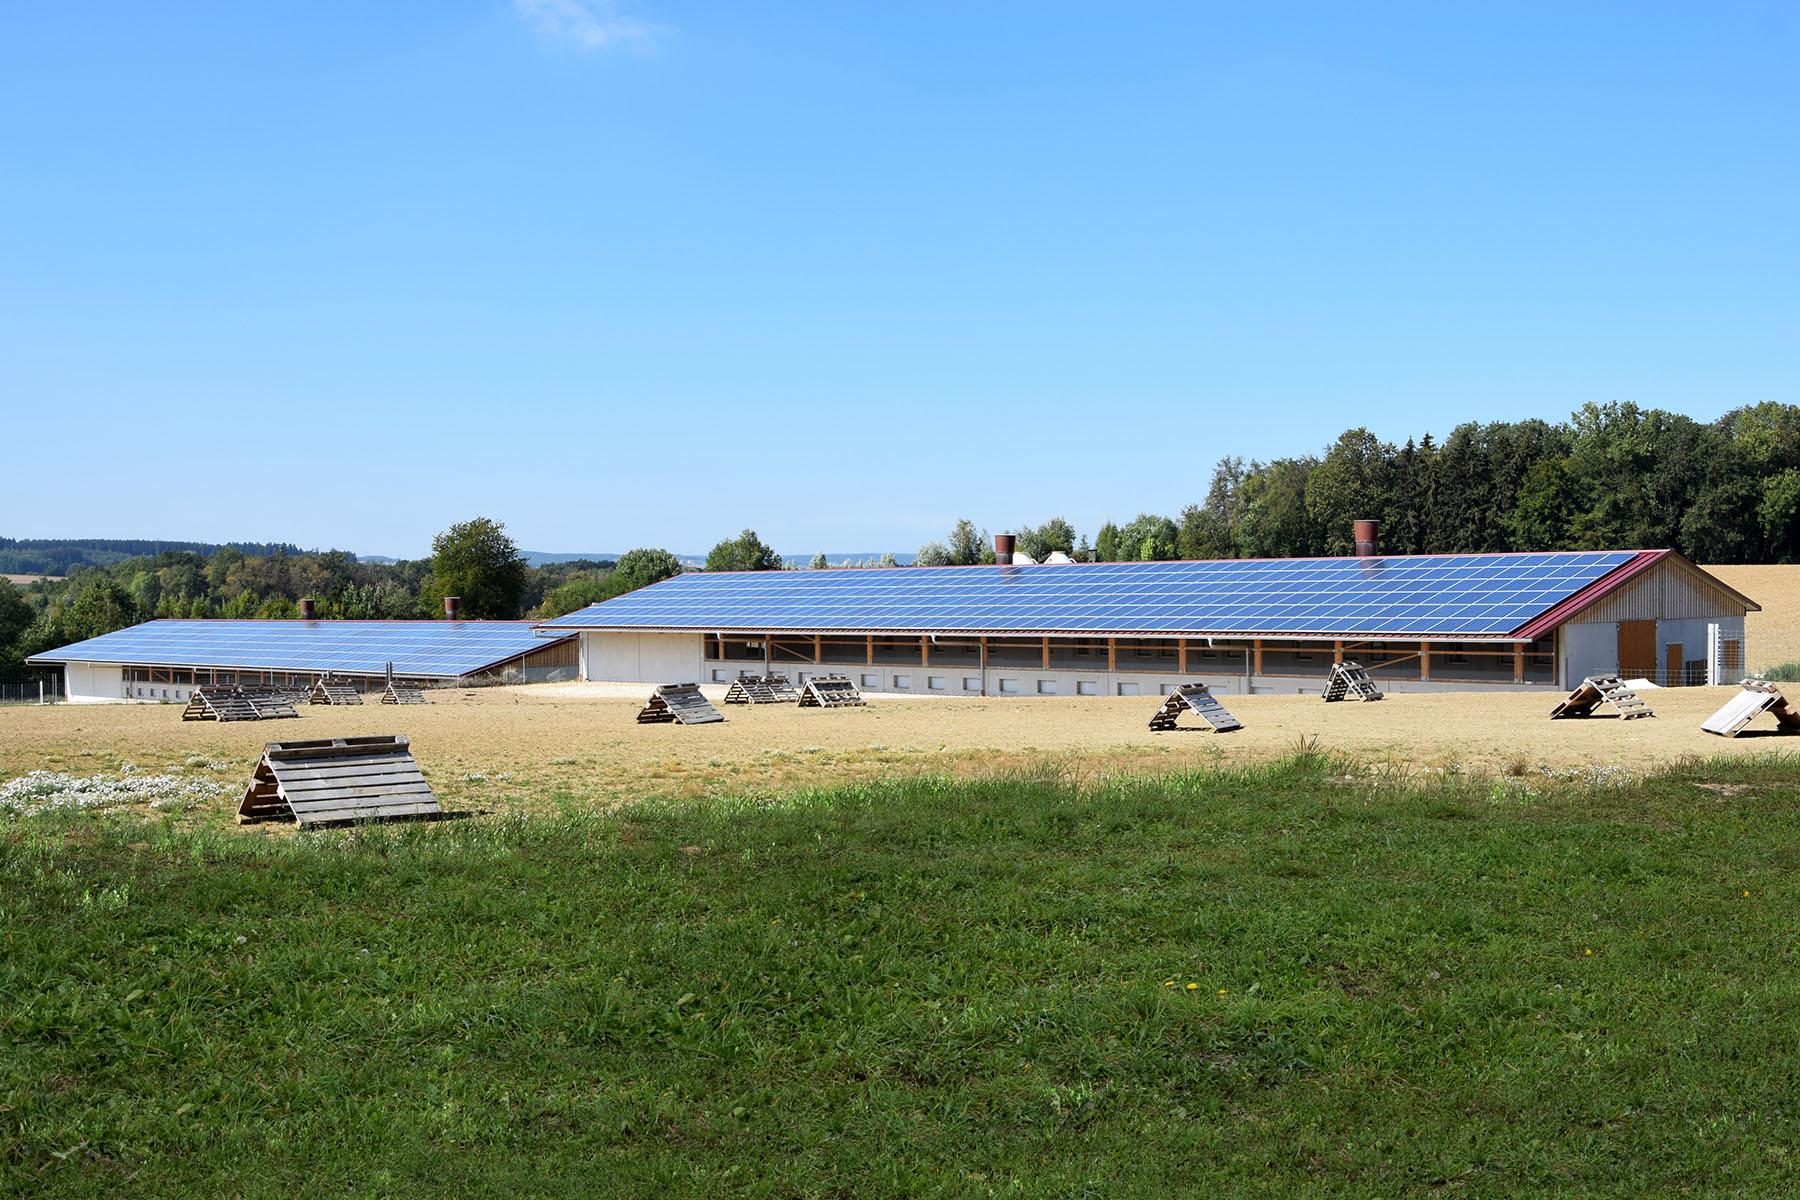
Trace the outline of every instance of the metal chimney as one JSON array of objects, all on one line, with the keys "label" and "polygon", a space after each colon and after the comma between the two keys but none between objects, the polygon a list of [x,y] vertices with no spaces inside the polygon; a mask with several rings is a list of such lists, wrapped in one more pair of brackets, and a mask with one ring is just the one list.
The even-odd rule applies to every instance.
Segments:
[{"label": "metal chimney", "polygon": [[1355,546],[1355,555],[1359,557],[1375,556],[1379,553],[1377,544],[1380,522],[1375,520],[1357,520],[1352,523]]},{"label": "metal chimney", "polygon": [[994,539],[996,562],[1000,565],[1012,565],[1016,539],[1014,534],[995,534]]},{"label": "metal chimney", "polygon": [[316,604],[314,598],[300,598],[299,603],[299,619],[311,621],[316,619]]},{"label": "metal chimney", "polygon": [[447,596],[443,599],[445,618],[449,620],[460,620],[461,597],[457,596]]}]

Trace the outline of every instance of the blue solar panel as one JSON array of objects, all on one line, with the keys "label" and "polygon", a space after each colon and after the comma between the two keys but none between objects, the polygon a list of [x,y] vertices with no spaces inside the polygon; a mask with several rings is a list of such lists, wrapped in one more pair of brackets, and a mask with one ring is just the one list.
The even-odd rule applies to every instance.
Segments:
[{"label": "blue solar panel", "polygon": [[582,629],[724,632],[981,633],[1207,636],[1313,635],[1450,637],[1499,637],[1518,628],[1637,555],[1628,551],[1317,559],[830,570],[686,574],[544,623],[545,632]]},{"label": "blue solar panel", "polygon": [[155,620],[34,656],[33,661],[121,663],[135,665],[201,666],[355,674],[380,674],[391,660],[397,675],[451,677],[473,674],[502,661],[546,646],[528,623],[499,621]]}]

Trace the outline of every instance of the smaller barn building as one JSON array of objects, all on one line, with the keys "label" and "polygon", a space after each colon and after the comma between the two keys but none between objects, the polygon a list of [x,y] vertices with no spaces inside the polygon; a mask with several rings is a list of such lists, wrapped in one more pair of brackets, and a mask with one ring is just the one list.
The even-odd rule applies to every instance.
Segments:
[{"label": "smaller barn building", "polygon": [[595,680],[722,683],[748,673],[846,673],[867,690],[971,695],[1156,695],[1194,679],[1221,693],[1318,693],[1336,661],[1356,659],[1392,692],[1488,688],[1566,690],[1586,676],[1619,673],[1672,687],[1733,679],[1743,671],[1745,613],[1759,606],[1678,554],[1668,550],[1352,557],[1348,558],[1024,565],[1008,563],[1002,546],[1000,564],[987,566],[685,574],[541,624],[545,636],[580,635],[582,677]]},{"label": "smaller barn building", "polygon": [[485,682],[537,682],[576,677],[577,649],[574,634],[543,640],[527,621],[153,620],[31,657],[30,664],[62,666],[65,698],[72,702],[185,702],[197,685],[308,686],[328,674],[367,691],[381,690],[390,663],[396,680],[430,687]]}]

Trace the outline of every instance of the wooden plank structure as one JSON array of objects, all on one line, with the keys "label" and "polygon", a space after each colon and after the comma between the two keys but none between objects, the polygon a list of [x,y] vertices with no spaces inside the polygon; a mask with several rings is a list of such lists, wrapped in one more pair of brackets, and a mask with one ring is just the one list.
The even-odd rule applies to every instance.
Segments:
[{"label": "wooden plank structure", "polygon": [[763,704],[793,702],[799,700],[799,691],[785,675],[774,674],[765,676],[742,676],[734,680],[724,699],[726,704]]},{"label": "wooden plank structure", "polygon": [[310,703],[317,705],[359,705],[363,703],[362,697],[353,686],[348,683],[324,677],[318,680],[310,694]]},{"label": "wooden plank structure", "polygon": [[1230,732],[1244,727],[1211,693],[1204,683],[1179,684],[1165,699],[1161,707],[1149,722],[1149,728],[1156,731],[1166,731],[1178,728],[1177,719],[1183,710],[1190,710],[1198,714],[1215,732]]},{"label": "wooden plank structure", "polygon": [[1385,695],[1372,678],[1367,669],[1354,660],[1344,660],[1333,664],[1323,694],[1324,701],[1331,702],[1343,700],[1374,701],[1383,699]]},{"label": "wooden plank structure", "polygon": [[382,691],[380,704],[413,705],[422,705],[428,702],[421,686],[415,683],[394,682],[390,681]]},{"label": "wooden plank structure", "polygon": [[658,685],[637,716],[638,723],[678,722],[687,725],[725,721],[724,717],[704,696],[696,683]]},{"label": "wooden plank structure", "polygon": [[259,719],[298,718],[300,714],[295,705],[295,695],[289,689],[240,687],[239,691],[256,711]]},{"label": "wooden plank structure", "polygon": [[1800,732],[1800,715],[1774,683],[1757,679],[1743,679],[1740,685],[1741,690],[1699,727],[1704,731],[1726,737],[1736,737],[1757,716],[1766,711],[1775,714],[1778,732]]},{"label": "wooden plank structure", "polygon": [[182,715],[182,720],[252,721],[261,719],[262,715],[258,708],[240,688],[229,686],[196,687]]},{"label": "wooden plank structure", "polygon": [[798,699],[798,707],[842,708],[846,707],[865,706],[866,702],[849,677],[838,675],[823,675],[813,677],[807,680],[801,690]]},{"label": "wooden plank structure", "polygon": [[268,743],[240,807],[240,823],[288,819],[306,825],[442,814],[441,807],[414,759],[406,736],[385,735]]},{"label": "wooden plank structure", "polygon": [[1654,716],[1652,709],[1617,676],[1601,676],[1587,678],[1550,712],[1551,719],[1591,716],[1601,703],[1607,703],[1616,709],[1621,719],[1627,720]]}]

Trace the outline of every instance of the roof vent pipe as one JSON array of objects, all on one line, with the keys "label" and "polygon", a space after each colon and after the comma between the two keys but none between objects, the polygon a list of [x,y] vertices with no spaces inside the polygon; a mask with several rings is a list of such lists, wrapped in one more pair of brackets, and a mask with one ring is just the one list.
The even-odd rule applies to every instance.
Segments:
[{"label": "roof vent pipe", "polygon": [[299,619],[311,621],[316,619],[316,606],[314,598],[300,598],[299,603]]},{"label": "roof vent pipe", "polygon": [[1377,543],[1380,522],[1375,520],[1355,520],[1353,525],[1355,548],[1355,555],[1359,557],[1369,557],[1379,554]]},{"label": "roof vent pipe", "polygon": [[445,618],[449,620],[460,620],[461,599],[459,596],[447,596],[443,599]]},{"label": "roof vent pipe", "polygon": [[1012,565],[1016,539],[1014,534],[995,534],[994,539],[996,561],[998,565]]}]

